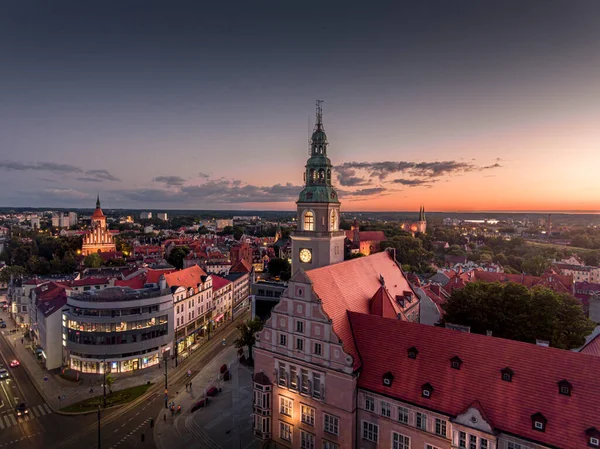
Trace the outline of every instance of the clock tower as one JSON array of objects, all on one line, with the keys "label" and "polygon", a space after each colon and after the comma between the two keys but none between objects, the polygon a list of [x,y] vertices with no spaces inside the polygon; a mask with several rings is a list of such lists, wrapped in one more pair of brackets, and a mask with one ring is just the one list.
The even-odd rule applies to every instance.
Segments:
[{"label": "clock tower", "polygon": [[323,126],[322,113],[322,101],[317,101],[316,122],[315,128],[310,141],[310,156],[306,164],[304,176],[305,186],[301,192],[297,204],[297,229],[291,234],[292,244],[292,275],[300,268],[308,270],[344,261],[344,246],[345,232],[339,230],[340,216],[340,203],[336,192],[332,185],[332,165],[330,160],[327,156],[327,137]]}]

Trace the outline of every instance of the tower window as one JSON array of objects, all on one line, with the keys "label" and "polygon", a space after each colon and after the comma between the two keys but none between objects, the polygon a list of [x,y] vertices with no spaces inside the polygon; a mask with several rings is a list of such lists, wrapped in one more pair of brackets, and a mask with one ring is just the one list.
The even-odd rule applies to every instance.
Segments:
[{"label": "tower window", "polygon": [[304,215],[304,230],[307,231],[314,231],[314,215],[312,211],[307,211]]},{"label": "tower window", "polygon": [[331,230],[333,231],[337,230],[337,216],[335,210],[332,210],[331,213]]}]

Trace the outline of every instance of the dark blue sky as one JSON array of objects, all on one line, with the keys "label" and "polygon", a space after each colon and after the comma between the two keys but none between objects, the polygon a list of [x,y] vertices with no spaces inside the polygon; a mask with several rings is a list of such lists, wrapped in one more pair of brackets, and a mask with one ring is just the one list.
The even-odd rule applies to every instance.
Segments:
[{"label": "dark blue sky", "polygon": [[[323,98],[333,164],[340,166],[340,188],[349,208],[410,209],[425,201],[435,209],[468,207],[451,199],[472,184],[488,195],[477,197],[473,208],[483,209],[492,195],[496,206],[515,209],[514,194],[502,196],[502,186],[528,177],[532,161],[542,161],[540,171],[551,175],[530,181],[542,186],[566,167],[544,163],[566,154],[597,154],[600,137],[591,125],[600,119],[600,1],[405,1],[401,2],[157,2],[147,1],[47,2],[19,1],[4,5],[0,20],[0,206],[91,206],[99,190],[107,207],[292,208],[306,155],[308,121],[316,98]],[[383,178],[355,163],[406,162],[447,164],[440,171],[392,170]],[[526,198],[527,208],[552,208],[542,187]],[[593,198],[572,208],[600,208]],[[561,201],[577,198],[577,191],[569,191]],[[576,172],[575,179],[587,178],[588,172]],[[560,130],[548,143],[543,136]]]}]

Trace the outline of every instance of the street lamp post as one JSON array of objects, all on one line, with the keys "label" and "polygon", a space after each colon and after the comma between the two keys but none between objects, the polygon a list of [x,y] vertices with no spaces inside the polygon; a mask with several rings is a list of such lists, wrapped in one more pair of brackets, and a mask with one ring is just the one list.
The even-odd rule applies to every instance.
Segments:
[{"label": "street lamp post", "polygon": [[165,371],[164,375],[165,377],[165,387],[164,391],[165,399],[165,409],[168,408],[168,359],[166,351],[165,353],[164,351],[163,356]]},{"label": "street lamp post", "polygon": [[98,441],[97,448],[100,449],[101,449],[101,409],[99,404],[98,407],[97,413],[98,433]]},{"label": "street lamp post", "polygon": [[106,361],[104,358],[103,363],[103,403],[105,409],[106,407],[106,365]]}]

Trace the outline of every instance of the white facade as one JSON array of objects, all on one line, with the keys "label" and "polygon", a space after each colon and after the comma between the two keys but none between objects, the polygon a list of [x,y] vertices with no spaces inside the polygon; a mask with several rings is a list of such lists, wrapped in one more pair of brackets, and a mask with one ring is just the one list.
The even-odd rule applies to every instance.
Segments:
[{"label": "white facade", "polygon": [[141,212],[140,217],[140,219],[152,219],[152,212]]},{"label": "white facade", "polygon": [[46,369],[50,370],[60,368],[63,362],[62,327],[62,316],[61,309],[55,309],[47,316],[39,310],[37,312],[37,330],[36,334],[39,339],[37,343],[42,349],[42,357]]},{"label": "white facade", "polygon": [[157,218],[164,221],[168,221],[168,214],[165,212],[161,212],[163,213],[157,213]]}]

